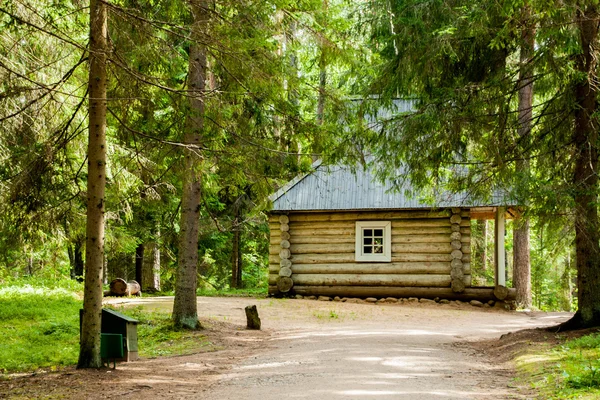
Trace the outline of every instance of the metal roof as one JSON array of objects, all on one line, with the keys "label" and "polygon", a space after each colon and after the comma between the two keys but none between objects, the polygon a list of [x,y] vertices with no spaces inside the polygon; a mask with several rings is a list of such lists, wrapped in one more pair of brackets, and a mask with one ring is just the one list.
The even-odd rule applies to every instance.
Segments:
[{"label": "metal roof", "polygon": [[464,207],[482,207],[514,205],[506,203],[504,194],[499,191],[495,192],[491,201],[485,204],[472,199],[465,193],[455,193],[443,192],[436,194],[434,202],[428,202],[411,188],[409,182],[405,183],[399,190],[395,190],[390,182],[381,182],[375,178],[373,171],[357,168],[354,174],[348,166],[327,166],[318,161],[313,164],[313,172],[298,177],[290,182],[270,197],[273,203],[273,211],[363,210],[382,209],[410,209]]}]

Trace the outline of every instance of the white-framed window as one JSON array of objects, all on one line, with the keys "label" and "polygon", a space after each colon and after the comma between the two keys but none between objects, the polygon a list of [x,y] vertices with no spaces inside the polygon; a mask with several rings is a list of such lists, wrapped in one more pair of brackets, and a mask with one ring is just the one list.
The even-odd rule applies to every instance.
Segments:
[{"label": "white-framed window", "polygon": [[356,221],[355,251],[355,261],[381,262],[391,262],[391,221]]}]

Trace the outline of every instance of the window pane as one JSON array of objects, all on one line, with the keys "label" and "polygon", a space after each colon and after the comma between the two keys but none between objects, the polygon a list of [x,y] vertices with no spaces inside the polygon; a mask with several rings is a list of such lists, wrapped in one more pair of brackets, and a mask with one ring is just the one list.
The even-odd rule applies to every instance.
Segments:
[{"label": "window pane", "polygon": [[383,229],[374,229],[374,236],[378,236],[382,237],[383,235]]},{"label": "window pane", "polygon": [[373,243],[373,239],[369,237],[370,238],[366,238],[366,236],[363,240],[363,244],[366,245],[371,245]]},{"label": "window pane", "polygon": [[373,239],[374,243],[374,244],[379,245],[383,245],[383,238],[375,238]]},{"label": "window pane", "polygon": [[374,253],[383,253],[383,247],[381,246],[375,246],[374,249]]},{"label": "window pane", "polygon": [[371,229],[366,229],[363,231],[363,235],[366,236],[373,236],[373,233],[372,235],[373,230]]},{"label": "window pane", "polygon": [[372,252],[372,247],[370,246],[364,246],[363,251],[364,254],[371,254]]}]

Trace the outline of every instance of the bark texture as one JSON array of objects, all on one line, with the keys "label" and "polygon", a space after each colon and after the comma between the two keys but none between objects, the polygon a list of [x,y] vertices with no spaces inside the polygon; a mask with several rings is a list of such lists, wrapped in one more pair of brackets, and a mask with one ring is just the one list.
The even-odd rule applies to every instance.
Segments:
[{"label": "bark texture", "polygon": [[190,47],[188,80],[189,106],[184,141],[189,147],[185,149],[185,162],[183,176],[183,188],[181,210],[179,246],[179,253],[173,314],[173,319],[175,324],[186,328],[195,329],[199,326],[197,315],[196,290],[197,286],[198,242],[199,217],[201,205],[201,176],[202,161],[199,152],[204,124],[204,99],[206,86],[207,68],[207,51],[204,43],[209,20],[208,2],[203,0],[195,1],[191,0],[190,4],[193,17],[192,34],[193,41]]},{"label": "bark texture", "polygon": [[100,355],[101,313],[103,296],[102,285],[103,264],[104,256],[104,224],[106,173],[106,117],[107,105],[106,100],[107,80],[106,63],[108,47],[107,42],[107,7],[104,2],[97,0],[90,0],[90,32],[89,55],[90,59],[89,76],[89,128],[88,151],[87,208],[86,243],[85,279],[80,350],[77,368],[98,368],[102,366]]},{"label": "bark texture", "polygon": [[153,241],[154,242],[148,242],[144,244],[144,252],[142,282],[142,289],[146,292],[155,292],[160,291],[161,287],[160,276],[160,249],[157,243]]},{"label": "bark texture", "polygon": [[[531,7],[527,4],[523,7],[522,16],[523,26],[521,40],[518,103],[519,123],[518,133],[520,149],[526,149],[529,142],[533,115],[533,66],[532,61],[534,54],[535,26],[531,19]],[[518,217],[515,221],[513,236],[513,284],[516,289],[517,296],[516,303],[524,308],[530,308],[532,303],[531,284],[530,250],[529,229],[529,222],[527,218],[520,220]],[[528,179],[530,167],[525,152],[521,150],[521,155],[516,162],[516,169],[517,175],[521,175],[526,183]]]},{"label": "bark texture", "polygon": [[582,52],[577,59],[577,68],[583,77],[573,86],[577,105],[574,112],[575,122],[573,142],[576,150],[574,157],[575,165],[573,179],[575,207],[575,235],[576,261],[578,273],[578,309],[573,318],[564,324],[563,328],[579,328],[600,326],[600,291],[597,287],[600,283],[600,255],[598,213],[597,205],[598,179],[597,171],[598,163],[598,124],[597,115],[598,81],[597,73],[598,49],[598,11],[595,5],[586,5],[578,10],[577,25],[579,30]]}]

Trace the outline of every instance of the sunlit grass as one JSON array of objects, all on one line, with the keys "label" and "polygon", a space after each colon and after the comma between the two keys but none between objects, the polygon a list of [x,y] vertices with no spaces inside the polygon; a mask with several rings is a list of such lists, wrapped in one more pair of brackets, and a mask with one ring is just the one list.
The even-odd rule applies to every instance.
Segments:
[{"label": "sunlit grass", "polygon": [[[40,281],[11,282],[10,286],[0,287],[0,373],[26,372],[41,369],[53,370],[57,368],[76,364],[79,351],[79,311],[82,306],[82,285],[72,281],[54,282],[50,284]],[[215,350],[213,346],[201,331],[175,330],[168,312],[146,312],[140,307],[132,309],[119,309],[119,311],[138,320],[138,346],[140,357],[151,357],[188,354],[200,351]]]},{"label": "sunlit grass", "polygon": [[559,346],[554,347],[546,346],[538,347],[534,352],[517,358],[520,374],[520,381],[529,383],[537,392],[540,399],[600,399],[600,334],[595,333],[576,339],[570,340]]}]

